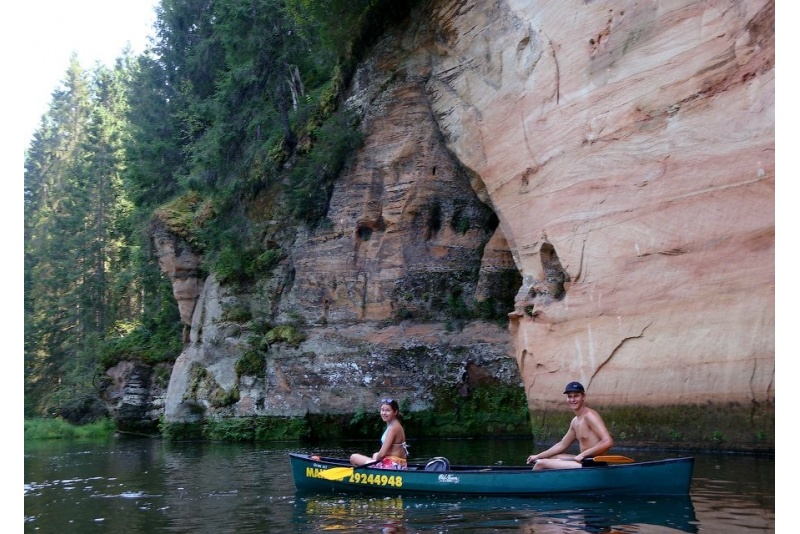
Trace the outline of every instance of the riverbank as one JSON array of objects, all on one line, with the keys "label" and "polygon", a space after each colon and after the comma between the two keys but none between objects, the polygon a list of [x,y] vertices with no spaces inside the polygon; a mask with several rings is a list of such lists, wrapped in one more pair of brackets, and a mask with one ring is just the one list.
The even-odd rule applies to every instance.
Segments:
[{"label": "riverbank", "polygon": [[[774,405],[745,406],[737,405],[678,405],[658,407],[597,407],[615,440],[615,451],[646,450],[750,453],[775,454],[775,420]],[[162,424],[160,429],[148,435],[174,441],[260,442],[296,440],[319,443],[341,440],[373,439],[381,434],[383,423],[376,414],[357,413],[353,414],[310,414],[302,418],[253,417],[210,420],[188,424]],[[462,404],[461,410],[443,410],[407,413],[402,420],[407,433],[413,439],[515,438],[531,440],[534,447],[546,447],[558,441],[567,431],[572,415],[569,410],[530,412],[524,409],[466,410]],[[112,436],[116,431],[113,421],[107,420],[79,427],[58,419],[25,420],[25,440]]]}]

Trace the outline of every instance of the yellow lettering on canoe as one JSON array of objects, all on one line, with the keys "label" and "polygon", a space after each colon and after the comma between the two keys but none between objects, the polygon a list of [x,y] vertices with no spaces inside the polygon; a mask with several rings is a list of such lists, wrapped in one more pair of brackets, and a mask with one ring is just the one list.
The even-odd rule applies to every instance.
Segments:
[{"label": "yellow lettering on canoe", "polygon": [[324,478],[321,474],[324,470],[322,469],[310,467],[306,467],[306,469],[305,474],[306,478]]}]

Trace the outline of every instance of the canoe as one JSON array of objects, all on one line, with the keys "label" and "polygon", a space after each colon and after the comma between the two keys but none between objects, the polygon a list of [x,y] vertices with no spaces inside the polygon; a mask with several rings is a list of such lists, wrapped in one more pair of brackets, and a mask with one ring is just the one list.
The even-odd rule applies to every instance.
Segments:
[{"label": "canoe", "polygon": [[349,492],[404,495],[433,495],[437,494],[550,496],[573,495],[689,495],[694,459],[689,457],[640,462],[618,463],[601,462],[578,469],[558,469],[533,471],[530,466],[512,466],[492,465],[488,466],[450,465],[447,470],[426,470],[426,463],[409,463],[407,470],[387,470],[366,466],[352,467],[346,459],[332,458],[289,453],[290,465],[295,485],[298,490],[320,492]]}]

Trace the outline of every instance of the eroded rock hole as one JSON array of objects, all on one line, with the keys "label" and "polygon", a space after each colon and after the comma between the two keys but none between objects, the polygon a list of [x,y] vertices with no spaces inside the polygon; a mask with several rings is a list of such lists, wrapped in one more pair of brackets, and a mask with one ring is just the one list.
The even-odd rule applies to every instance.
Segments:
[{"label": "eroded rock hole", "polygon": [[373,232],[372,228],[364,226],[360,226],[362,227],[357,228],[357,238],[363,241],[368,241],[371,237]]},{"label": "eroded rock hole", "polygon": [[529,296],[533,298],[540,298],[556,300],[560,300],[564,298],[566,292],[565,288],[565,284],[570,281],[570,277],[561,264],[554,247],[548,243],[544,243],[540,250],[540,258],[545,279],[536,281],[531,287],[529,291]]}]

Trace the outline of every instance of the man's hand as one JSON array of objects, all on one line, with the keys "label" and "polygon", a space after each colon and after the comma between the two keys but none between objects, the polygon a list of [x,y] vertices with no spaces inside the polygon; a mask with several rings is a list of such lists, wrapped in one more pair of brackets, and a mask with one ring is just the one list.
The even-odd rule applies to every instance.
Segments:
[{"label": "man's hand", "polygon": [[530,455],[527,459],[526,463],[529,464],[535,463],[538,459],[538,455]]}]

